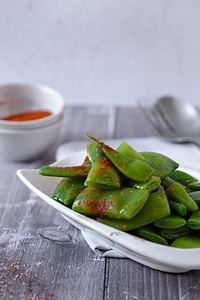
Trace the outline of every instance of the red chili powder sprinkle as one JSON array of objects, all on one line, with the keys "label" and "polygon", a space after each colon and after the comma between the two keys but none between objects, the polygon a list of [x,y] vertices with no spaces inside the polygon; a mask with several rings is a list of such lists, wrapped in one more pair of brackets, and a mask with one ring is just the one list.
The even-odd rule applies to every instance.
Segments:
[{"label": "red chili powder sprinkle", "polygon": [[112,205],[112,203],[107,201],[108,200],[104,199],[103,200],[95,202],[88,200],[86,202],[86,206],[88,206],[89,210],[90,211],[96,215],[100,217],[104,216],[105,214],[109,209]]}]

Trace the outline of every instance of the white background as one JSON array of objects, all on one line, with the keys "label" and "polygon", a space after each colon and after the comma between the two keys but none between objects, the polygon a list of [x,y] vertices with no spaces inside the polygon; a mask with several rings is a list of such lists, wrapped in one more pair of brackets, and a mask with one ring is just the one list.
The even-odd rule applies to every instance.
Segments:
[{"label": "white background", "polygon": [[157,97],[164,94],[172,94],[195,104],[199,103],[200,91],[200,0],[194,0],[40,0],[0,0],[0,83],[11,82],[37,82],[53,87],[62,93],[67,103],[71,105],[96,105],[103,104],[111,106],[118,105],[134,105],[138,99]]}]

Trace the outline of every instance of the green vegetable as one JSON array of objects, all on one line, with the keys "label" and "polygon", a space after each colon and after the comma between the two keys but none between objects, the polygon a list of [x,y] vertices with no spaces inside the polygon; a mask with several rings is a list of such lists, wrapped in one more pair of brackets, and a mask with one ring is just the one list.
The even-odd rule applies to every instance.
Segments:
[{"label": "green vegetable", "polygon": [[138,189],[146,189],[150,191],[150,192],[156,190],[158,188],[159,188],[161,182],[160,177],[156,176],[151,176],[147,181],[143,183],[139,182],[135,182],[133,181],[129,182],[129,185]]},{"label": "green vegetable", "polygon": [[86,178],[91,168],[91,164],[87,157],[86,157],[82,165],[78,166],[68,166],[64,167],[54,166],[44,166],[40,167],[39,172],[40,175],[56,177],[84,177]]},{"label": "green vegetable", "polygon": [[152,167],[155,171],[154,175],[159,177],[164,178],[177,168],[178,168],[179,164],[175,162],[175,161],[164,155],[159,153],[153,152],[140,152],[140,153],[145,159],[146,163]]},{"label": "green vegetable", "polygon": [[147,200],[149,194],[149,190],[141,190],[133,188],[124,187],[120,189],[114,190],[102,190],[91,187],[87,187],[78,195],[73,204],[72,209],[78,212],[89,216],[98,217],[104,217],[120,219],[130,219],[134,217],[141,209],[144,205]]},{"label": "green vegetable", "polygon": [[192,236],[184,236],[186,237],[181,237],[176,239],[171,245],[172,247],[185,248],[199,248],[200,246],[200,238]]},{"label": "green vegetable", "polygon": [[175,170],[173,171],[169,174],[169,177],[185,186],[189,186],[187,185],[193,183],[197,181],[198,180],[189,174],[183,171],[179,170]]},{"label": "green vegetable", "polygon": [[167,188],[168,187],[172,184],[172,183],[177,182],[168,176],[166,177],[161,179],[161,184],[166,190]]},{"label": "green vegetable", "polygon": [[166,239],[169,240],[173,240],[180,237],[187,236],[189,235],[189,228],[188,230],[187,226],[183,226],[183,227],[172,229],[164,229],[160,231],[161,236]]},{"label": "green vegetable", "polygon": [[187,209],[185,205],[181,203],[173,201],[174,200],[170,200],[168,199],[171,211],[173,213],[179,216],[183,217],[187,215]]},{"label": "green vegetable", "polygon": [[121,220],[105,218],[97,218],[98,221],[105,224],[123,231],[129,231],[143,226],[152,223],[157,220],[169,215],[170,215],[170,210],[168,202],[168,200],[164,191],[156,191],[158,192],[154,192],[150,193],[148,198],[144,206],[143,207],[135,217],[130,220]]},{"label": "green vegetable", "polygon": [[174,215],[170,215],[170,216],[165,217],[161,219],[155,221],[154,224],[157,227],[165,229],[173,229],[181,227],[185,225],[186,224],[186,220],[183,218],[179,216]]},{"label": "green vegetable", "polygon": [[187,226],[190,228],[194,230],[200,230],[200,210],[198,210],[192,214],[187,221]]},{"label": "green vegetable", "polygon": [[194,200],[193,200],[182,186],[182,185],[177,182],[173,182],[170,186],[167,187],[166,192],[166,193],[170,200],[171,199],[175,201],[179,202],[185,205],[188,211],[189,212],[191,213],[197,210],[198,210],[198,206]]},{"label": "green vegetable", "polygon": [[131,179],[136,181],[143,182],[147,181],[154,172],[154,169],[148,165],[148,164],[141,160],[135,159],[133,159],[120,153],[108,146],[104,145],[102,148],[105,154],[121,173],[125,176]]},{"label": "green vegetable", "polygon": [[200,181],[195,181],[197,182],[193,182],[189,184],[188,184],[187,188],[188,186],[188,189],[190,189],[194,191],[200,191]]},{"label": "green vegetable", "polygon": [[104,143],[97,140],[89,135],[89,137],[90,137],[96,141],[102,149],[107,158],[111,161],[120,172],[125,176],[131,179],[136,181],[143,182],[147,181],[154,172],[154,169],[149,165],[143,161],[139,159],[135,159],[129,156],[123,154],[112,148]]},{"label": "green vegetable", "polygon": [[189,196],[194,200],[195,200],[195,201],[199,207],[200,205],[200,191],[191,191],[193,192],[188,192]]},{"label": "green vegetable", "polygon": [[169,245],[168,244],[167,240],[158,233],[152,225],[149,225],[133,230],[131,233],[150,241],[153,242],[165,245]]},{"label": "green vegetable", "polygon": [[67,206],[71,206],[73,202],[77,196],[83,189],[85,187],[84,184],[84,178],[80,177],[73,177],[71,178],[66,178],[60,181],[57,186],[52,196],[53,199]]},{"label": "green vegetable", "polygon": [[139,152],[130,146],[127,142],[123,141],[116,150],[87,134],[92,139],[87,146],[87,155],[82,165],[78,166],[54,167],[56,166],[43,166],[39,169],[39,173],[45,176],[62,177],[62,179],[56,187],[52,197],[55,200],[70,207],[75,211],[95,219],[100,222],[118,229],[141,237],[153,242],[171,246],[185,248],[200,247],[200,182],[195,178],[189,174],[178,169],[178,164],[170,158],[159,153],[151,152]]},{"label": "green vegetable", "polygon": [[130,157],[134,159],[138,159],[143,161],[145,160],[143,156],[137,151],[133,148],[125,141],[123,141],[119,146],[117,149],[118,152],[122,154]]},{"label": "green vegetable", "polygon": [[90,142],[87,147],[88,155],[90,158],[92,162],[92,166],[89,172],[85,181],[85,186],[87,186],[104,189],[113,189],[120,188],[121,184],[121,177],[119,172],[113,164],[108,159],[97,142]]}]

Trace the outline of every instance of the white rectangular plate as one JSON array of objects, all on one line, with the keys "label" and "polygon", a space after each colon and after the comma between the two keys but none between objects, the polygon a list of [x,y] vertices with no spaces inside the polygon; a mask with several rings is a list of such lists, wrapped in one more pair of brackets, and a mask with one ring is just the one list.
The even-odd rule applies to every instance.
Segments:
[{"label": "white rectangular plate", "polygon": [[[21,169],[16,172],[18,176],[26,186],[52,207],[59,211],[62,215],[65,218],[72,224],[88,235],[96,240],[98,239],[101,244],[108,247],[125,256],[126,257],[152,268],[167,272],[179,273],[189,271],[189,270],[200,269],[200,248],[186,249],[175,248],[154,243],[145,240],[127,233],[118,230],[98,222],[85,216],[75,212],[63,205],[55,201],[51,197],[55,188],[60,179],[59,178],[43,176],[39,175],[38,169]],[[60,166],[81,165],[86,155],[86,151],[79,151],[61,160],[54,163],[54,165]],[[200,174],[196,171],[188,169],[184,171],[190,172],[191,175],[196,176],[199,180]]]}]

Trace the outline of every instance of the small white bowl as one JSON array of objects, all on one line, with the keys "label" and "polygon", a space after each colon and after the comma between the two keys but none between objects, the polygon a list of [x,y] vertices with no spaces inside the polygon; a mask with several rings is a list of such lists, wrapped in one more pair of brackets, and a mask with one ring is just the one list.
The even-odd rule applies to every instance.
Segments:
[{"label": "small white bowl", "polygon": [[52,124],[48,124],[47,126],[31,129],[20,130],[18,129],[14,130],[4,129],[0,129],[0,155],[8,160],[17,161],[26,161],[35,159],[40,156],[49,149],[55,143],[59,136],[63,121],[63,116],[62,116]]},{"label": "small white bowl", "polygon": [[[9,83],[0,85],[0,129],[9,129],[13,130],[20,129],[28,129],[35,128],[52,124],[59,120],[63,114],[64,104],[64,100],[62,96],[58,92],[51,88],[39,84],[29,83]],[[51,112],[51,115],[46,117],[30,121],[10,121],[1,119],[11,116],[22,113],[28,112],[35,110],[47,110]]]}]

